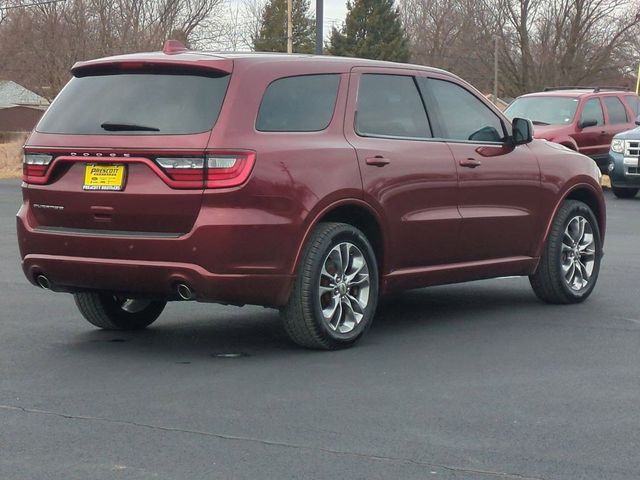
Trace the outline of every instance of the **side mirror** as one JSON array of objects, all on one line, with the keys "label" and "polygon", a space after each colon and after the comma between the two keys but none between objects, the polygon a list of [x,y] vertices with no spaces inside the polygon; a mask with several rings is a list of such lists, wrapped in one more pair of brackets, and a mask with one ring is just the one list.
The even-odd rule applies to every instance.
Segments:
[{"label": "side mirror", "polygon": [[512,128],[513,132],[512,137],[512,142],[514,146],[525,144],[532,142],[533,138],[533,125],[531,121],[527,119],[519,118],[514,118],[512,122]]},{"label": "side mirror", "polygon": [[640,115],[638,115],[635,120],[635,124],[639,126],[640,126]]},{"label": "side mirror", "polygon": [[579,124],[578,122],[578,127],[581,129],[589,127],[596,126],[598,123],[598,121],[594,119],[586,119],[584,120],[580,120]]}]

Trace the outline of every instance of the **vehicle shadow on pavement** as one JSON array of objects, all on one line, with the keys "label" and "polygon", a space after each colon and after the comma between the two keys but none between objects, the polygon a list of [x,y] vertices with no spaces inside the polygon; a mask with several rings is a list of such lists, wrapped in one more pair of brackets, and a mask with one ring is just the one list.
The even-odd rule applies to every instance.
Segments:
[{"label": "vehicle shadow on pavement", "polygon": [[[68,347],[81,352],[115,352],[147,357],[155,355],[166,358],[174,357],[177,363],[181,358],[207,356],[215,358],[246,357],[272,355],[305,355],[323,353],[299,348],[288,340],[283,330],[276,310],[253,307],[220,307],[205,305],[185,306],[185,304],[169,305],[164,316],[146,330],[137,332],[116,332],[89,330],[77,335]],[[464,323],[489,321],[510,323],[515,322],[525,314],[535,316],[546,306],[538,301],[530,290],[521,284],[508,286],[503,283],[488,285],[472,284],[437,287],[411,291],[381,300],[372,328],[357,348],[366,348],[389,341],[398,336],[419,336],[454,330]],[[220,310],[212,316],[206,313],[206,308]]]}]

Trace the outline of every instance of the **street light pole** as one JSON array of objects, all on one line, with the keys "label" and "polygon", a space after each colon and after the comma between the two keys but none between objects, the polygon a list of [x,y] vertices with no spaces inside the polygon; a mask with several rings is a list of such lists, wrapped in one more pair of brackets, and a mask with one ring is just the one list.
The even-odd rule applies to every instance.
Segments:
[{"label": "street light pole", "polygon": [[323,0],[316,0],[316,36],[315,55],[323,55]]},{"label": "street light pole", "polygon": [[498,57],[498,46],[499,38],[497,34],[494,37],[494,87],[493,89],[494,103],[497,107],[498,103],[498,74],[499,70]]},{"label": "street light pole", "polygon": [[287,0],[287,53],[291,54],[293,51],[292,24],[292,0]]}]

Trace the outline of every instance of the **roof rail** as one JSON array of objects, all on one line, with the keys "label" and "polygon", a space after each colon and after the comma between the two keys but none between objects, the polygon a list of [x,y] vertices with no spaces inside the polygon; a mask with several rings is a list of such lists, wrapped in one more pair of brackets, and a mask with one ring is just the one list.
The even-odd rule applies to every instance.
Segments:
[{"label": "roof rail", "polygon": [[598,86],[600,87],[596,87],[595,92],[606,90],[619,91],[630,91],[630,87],[618,86]]},{"label": "roof rail", "polygon": [[630,91],[630,87],[618,86],[559,86],[557,87],[545,87],[544,90],[545,91],[576,90],[592,90],[594,93],[606,90],[617,91]]}]

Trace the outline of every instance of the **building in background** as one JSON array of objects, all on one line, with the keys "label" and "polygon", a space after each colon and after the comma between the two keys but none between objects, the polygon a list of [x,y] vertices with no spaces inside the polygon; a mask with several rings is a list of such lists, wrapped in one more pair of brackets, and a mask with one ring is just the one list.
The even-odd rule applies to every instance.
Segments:
[{"label": "building in background", "polygon": [[5,135],[9,135],[13,133],[28,132],[33,129],[50,103],[44,98],[16,83],[8,80],[0,80],[0,134]]}]

